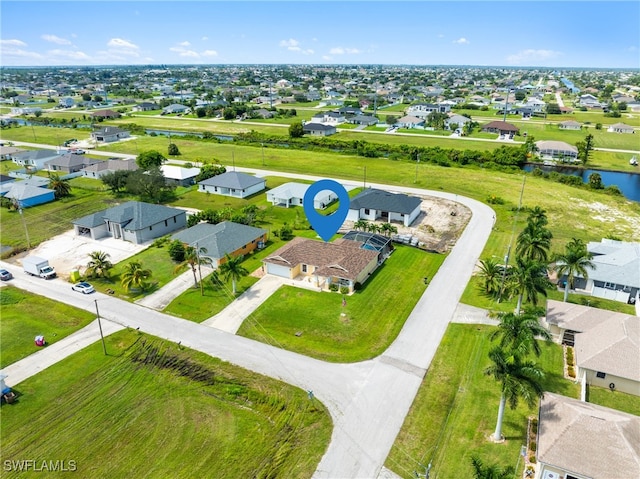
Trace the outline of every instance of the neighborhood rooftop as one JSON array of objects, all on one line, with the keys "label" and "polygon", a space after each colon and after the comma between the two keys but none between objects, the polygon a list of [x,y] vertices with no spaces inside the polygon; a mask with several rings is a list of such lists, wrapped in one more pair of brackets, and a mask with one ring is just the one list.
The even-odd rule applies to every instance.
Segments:
[{"label": "neighborhood rooftop", "polygon": [[405,214],[407,215],[413,212],[421,203],[421,199],[404,194],[398,193],[393,193],[376,189],[366,189],[351,199],[350,209],[354,209],[367,208]]},{"label": "neighborhood rooftop", "polygon": [[244,173],[231,171],[233,172],[226,172],[221,174],[199,182],[200,185],[215,186],[225,188],[229,188],[242,190],[263,182],[265,181],[264,178],[260,178],[255,176]]},{"label": "neighborhood rooftop", "polygon": [[73,224],[83,227],[92,228],[104,224],[105,220],[123,225],[132,230],[136,230],[143,229],[170,218],[184,211],[174,208],[135,201],[130,201],[123,204],[119,205],[85,216],[73,221]]}]

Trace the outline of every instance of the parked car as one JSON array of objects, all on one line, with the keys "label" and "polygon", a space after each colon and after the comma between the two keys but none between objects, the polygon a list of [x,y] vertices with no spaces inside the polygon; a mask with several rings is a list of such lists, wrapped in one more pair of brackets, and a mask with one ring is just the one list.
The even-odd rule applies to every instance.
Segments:
[{"label": "parked car", "polygon": [[72,286],[72,290],[79,292],[81,292],[84,294],[89,294],[94,292],[95,290],[93,286],[90,283],[86,282],[80,282],[78,283],[77,283]]},{"label": "parked car", "polygon": [[7,281],[13,278],[13,276],[10,272],[5,269],[0,269],[0,280],[5,281]]},{"label": "parked car", "polygon": [[71,151],[72,154],[81,155],[85,154],[86,152],[85,150],[81,149],[75,149]]},{"label": "parked car", "polygon": [[70,140],[66,140],[62,145],[66,147],[69,146],[74,143],[78,141],[77,139],[68,139]]}]

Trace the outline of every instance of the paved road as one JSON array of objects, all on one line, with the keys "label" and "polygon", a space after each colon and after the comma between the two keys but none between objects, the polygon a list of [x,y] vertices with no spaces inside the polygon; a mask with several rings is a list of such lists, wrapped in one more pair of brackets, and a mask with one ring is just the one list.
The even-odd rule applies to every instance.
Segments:
[{"label": "paved road", "polygon": [[[99,299],[101,316],[119,325],[134,328],[159,337],[176,342],[262,374],[269,375],[312,392],[330,411],[334,425],[331,442],[315,473],[314,478],[373,478],[378,476],[449,322],[453,317],[457,304],[493,226],[493,210],[479,202],[453,194],[395,186],[375,184],[369,186],[414,194],[427,194],[459,202],[471,208],[473,214],[468,226],[408,318],[402,331],[387,351],[375,359],[355,364],[339,364],[327,363],[234,335],[206,325],[189,322],[140,306],[97,293],[88,297],[72,292],[63,280],[45,281],[25,275],[12,265],[2,264],[14,273],[16,285],[38,294],[94,311],[93,299]],[[315,180],[319,177],[277,173],[283,176]],[[9,377],[8,384],[14,384]]]}]

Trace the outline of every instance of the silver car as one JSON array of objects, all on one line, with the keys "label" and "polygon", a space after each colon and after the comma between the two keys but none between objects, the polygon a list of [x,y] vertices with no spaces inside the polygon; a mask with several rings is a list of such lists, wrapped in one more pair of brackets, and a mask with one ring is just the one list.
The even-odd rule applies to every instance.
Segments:
[{"label": "silver car", "polygon": [[94,292],[95,290],[93,286],[90,283],[86,282],[80,282],[73,285],[72,288],[75,291],[81,292],[85,294],[89,294]]}]

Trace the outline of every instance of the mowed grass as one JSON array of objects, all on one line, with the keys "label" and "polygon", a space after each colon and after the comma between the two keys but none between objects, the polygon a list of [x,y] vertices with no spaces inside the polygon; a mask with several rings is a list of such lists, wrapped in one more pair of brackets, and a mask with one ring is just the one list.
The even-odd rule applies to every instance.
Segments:
[{"label": "mowed grass", "polygon": [[85,326],[95,319],[95,315],[68,305],[42,297],[14,287],[7,285],[0,289],[1,320],[0,325],[0,369],[42,349],[35,345],[34,337],[38,335],[43,335],[48,345],[53,344]]},{"label": "mowed grass", "polygon": [[[431,478],[465,478],[474,476],[470,461],[473,455],[480,457],[485,464],[497,463],[503,467],[516,464],[521,446],[525,444],[527,417],[537,415],[537,407],[530,408],[521,403],[516,410],[506,409],[503,424],[504,444],[495,444],[488,439],[495,429],[500,395],[499,384],[489,376],[484,375],[484,371],[490,364],[488,353],[492,346],[488,336],[494,327],[479,325],[450,324],[407,416],[404,424],[386,461],[385,466],[406,478],[407,471],[419,470],[419,463],[425,464],[432,463]],[[557,344],[542,345],[543,353],[537,361],[545,372],[544,390],[575,398],[579,395],[578,386],[562,377],[562,348]]]},{"label": "mowed grass", "polygon": [[637,396],[618,391],[617,390],[611,391],[610,389],[593,386],[588,386],[587,393],[587,398],[588,402],[600,405],[606,407],[622,411],[633,415],[640,416],[640,401]]},{"label": "mowed grass", "polygon": [[433,277],[444,260],[445,256],[425,252],[406,246],[398,246],[389,259],[369,278],[360,291],[346,298],[346,306],[342,306],[342,294],[310,291],[290,286],[283,286],[245,320],[238,334],[316,358],[334,362],[353,362],[367,359],[380,355],[395,338],[426,287],[423,280],[424,276]]},{"label": "mowed grass", "polygon": [[[169,477],[194,478],[210,477],[234,479],[239,477],[310,478],[330,440],[331,419],[319,401],[310,401],[304,391],[167,342],[127,330],[106,338],[109,356],[103,355],[101,345],[96,343],[18,385],[15,389],[19,396],[18,402],[2,408],[2,455],[4,461],[31,459],[38,461],[54,459],[75,460],[79,477],[127,477],[146,478]],[[3,478],[22,477],[24,473],[4,471]]]}]

